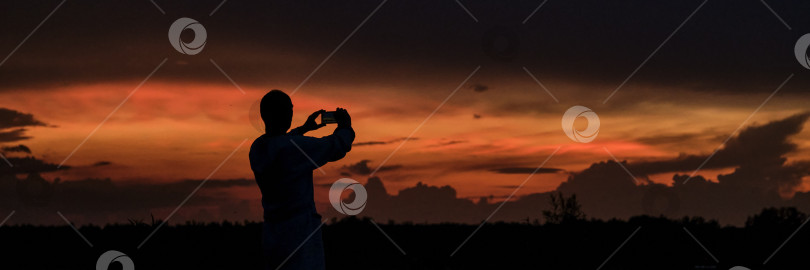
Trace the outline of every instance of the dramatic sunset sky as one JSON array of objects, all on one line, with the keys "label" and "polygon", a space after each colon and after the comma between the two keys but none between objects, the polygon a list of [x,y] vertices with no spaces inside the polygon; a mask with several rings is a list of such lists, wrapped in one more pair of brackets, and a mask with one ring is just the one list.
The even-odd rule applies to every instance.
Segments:
[{"label": "dramatic sunset sky", "polygon": [[[514,191],[554,150],[560,150],[516,193],[517,197],[554,190],[572,175],[602,161],[622,160],[636,177],[671,186],[674,173],[690,174],[698,167],[633,172],[633,163],[675,160],[688,155],[708,156],[734,133],[808,112],[810,75],[793,56],[796,39],[810,31],[810,1],[773,1],[769,7],[758,1],[549,1],[533,14],[542,1],[462,1],[464,8],[453,1],[355,1],[349,2],[229,1],[218,8],[220,1],[156,1],[98,2],[66,1],[57,1],[0,2],[0,58],[0,107],[34,117],[28,124],[13,125],[10,119],[0,119],[2,146],[26,145],[36,159],[71,168],[42,174],[50,181],[58,176],[64,183],[104,177],[119,185],[157,185],[204,179],[236,148],[235,153],[210,179],[253,179],[248,162],[249,144],[262,133],[258,124],[258,100],[271,88],[293,93],[294,113],[293,126],[301,125],[310,112],[342,106],[350,111],[357,136],[352,150],[343,160],[323,166],[326,176],[315,170],[316,199],[326,203],[328,185],[346,175],[365,183],[370,172],[382,166],[377,173],[391,196],[420,182],[432,186],[452,186],[460,199],[494,195],[496,202]],[[166,37],[170,24],[182,16],[198,20],[207,29],[207,44],[198,55],[184,55],[174,50]],[[592,143],[575,143],[561,129],[562,114],[575,104],[591,108],[602,120],[598,136]],[[810,129],[801,119],[798,132],[787,137],[797,148],[785,152],[786,164],[810,162]],[[233,197],[247,202],[255,219],[260,194],[255,186],[240,185],[231,190],[200,190],[211,198]],[[514,36],[517,47],[511,60],[494,57],[482,49],[492,36]],[[732,173],[738,164],[710,164],[697,174],[715,182],[718,174]],[[796,192],[810,191],[810,177],[800,169],[800,183],[779,195],[788,200]],[[192,191],[192,185],[166,204],[152,206],[163,216]],[[335,128],[330,125],[307,135],[326,136]],[[31,36],[26,38],[52,10],[53,14]],[[30,154],[9,151],[8,157],[24,157]],[[194,34],[183,33],[184,40],[190,40]],[[498,47],[506,39],[494,39]],[[71,213],[82,216],[78,207]]]}]

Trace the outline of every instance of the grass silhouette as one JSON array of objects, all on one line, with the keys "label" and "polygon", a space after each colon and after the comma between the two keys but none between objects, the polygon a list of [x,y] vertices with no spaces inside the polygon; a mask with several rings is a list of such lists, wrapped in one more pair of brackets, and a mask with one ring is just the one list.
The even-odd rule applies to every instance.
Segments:
[{"label": "grass silhouette", "polygon": [[[807,215],[792,208],[769,208],[750,218],[745,227],[721,227],[718,222],[696,217],[686,217],[676,220],[659,217],[639,216],[626,220],[578,220],[541,224],[534,222],[485,224],[453,257],[449,255],[477,228],[477,224],[448,224],[378,223],[379,227],[407,254],[402,254],[368,218],[351,217],[331,220],[323,227],[328,269],[596,269],[602,265],[602,269],[727,269],[738,265],[753,269],[804,269],[810,265],[803,257],[810,248],[810,233],[805,229],[797,231],[807,219]],[[98,256],[109,250],[118,250],[128,255],[139,269],[261,269],[260,245],[261,223],[248,221],[211,223],[189,222],[164,226],[140,250],[135,247],[162,221],[153,219],[149,223],[132,219],[129,224],[112,224],[101,227],[92,225],[83,226],[78,229],[94,246],[88,246],[69,226],[48,226],[14,225],[0,228],[3,250],[3,269],[94,269]],[[763,266],[763,262],[794,232],[793,237]],[[113,263],[109,269],[120,269],[120,265]],[[626,240],[626,245],[615,251]]]}]

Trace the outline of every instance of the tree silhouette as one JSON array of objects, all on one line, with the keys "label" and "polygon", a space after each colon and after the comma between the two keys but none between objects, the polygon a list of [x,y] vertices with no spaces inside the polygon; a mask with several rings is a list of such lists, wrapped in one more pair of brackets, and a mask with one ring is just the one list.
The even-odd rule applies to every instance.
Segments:
[{"label": "tree silhouette", "polygon": [[748,218],[746,222],[746,227],[796,227],[803,223],[807,218],[807,214],[801,212],[794,207],[788,207],[776,208],[772,207],[763,209],[760,213]]},{"label": "tree silhouette", "polygon": [[550,201],[551,209],[542,211],[547,223],[557,224],[570,222],[585,219],[585,215],[581,208],[581,206],[576,198],[576,194],[572,194],[570,197],[566,198],[562,192],[550,193]]}]

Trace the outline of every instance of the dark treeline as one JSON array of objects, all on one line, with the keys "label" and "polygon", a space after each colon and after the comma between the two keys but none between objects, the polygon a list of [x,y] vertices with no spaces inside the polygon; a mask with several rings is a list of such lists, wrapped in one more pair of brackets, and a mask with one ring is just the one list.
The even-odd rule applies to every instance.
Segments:
[{"label": "dark treeline", "polygon": [[[735,266],[743,266],[752,269],[810,269],[810,262],[804,257],[810,249],[810,233],[807,228],[798,231],[767,263],[763,264],[807,219],[807,215],[792,208],[769,208],[749,218],[745,227],[721,227],[717,222],[696,218],[683,218],[679,220],[641,216],[626,220],[609,220],[563,219],[559,222],[542,224],[532,220],[521,223],[497,223],[484,225],[455,254],[450,256],[478,226],[453,224],[412,224],[376,223],[404,251],[404,255],[375,225],[371,219],[346,218],[329,222],[323,227],[328,269],[598,269],[668,269],[729,269]],[[103,226],[82,226],[79,230],[93,246],[89,245],[68,226],[35,226],[25,225],[5,226],[0,229],[3,269],[94,269],[98,256],[109,250],[117,250],[127,254],[138,269],[260,269],[260,242],[261,224],[255,222],[187,223],[163,227],[139,249],[137,247],[160,222],[147,223],[134,221],[129,224],[118,224]],[[114,262],[109,269],[120,269],[120,265]],[[705,246],[705,250],[689,233]],[[626,240],[624,247],[615,251]]]}]

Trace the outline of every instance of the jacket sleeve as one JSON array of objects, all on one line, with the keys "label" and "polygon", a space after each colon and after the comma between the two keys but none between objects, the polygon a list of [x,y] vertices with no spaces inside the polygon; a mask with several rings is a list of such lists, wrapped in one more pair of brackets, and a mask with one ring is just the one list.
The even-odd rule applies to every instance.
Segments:
[{"label": "jacket sleeve", "polygon": [[318,168],[326,164],[326,163],[336,161],[344,157],[350,150],[356,134],[352,128],[341,127],[334,130],[333,134],[319,138],[303,136],[292,136],[291,141],[297,149],[296,151],[310,161],[305,163],[308,167],[312,168],[313,162]]},{"label": "jacket sleeve", "polygon": [[287,135],[296,136],[303,136],[305,133],[303,127],[304,126],[300,126],[290,130],[287,134]]}]

